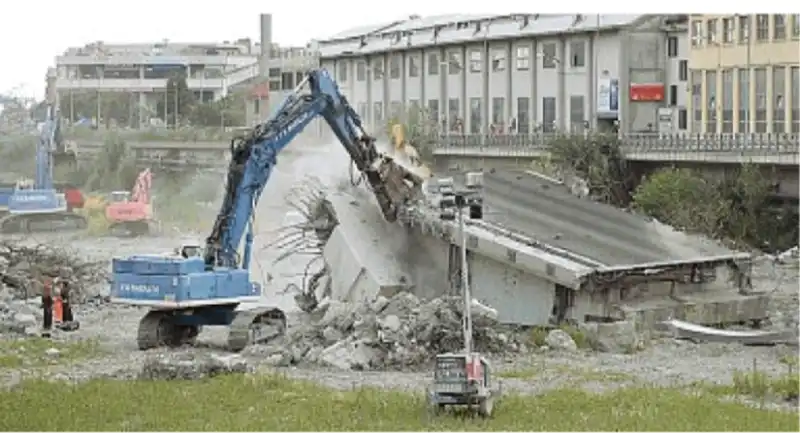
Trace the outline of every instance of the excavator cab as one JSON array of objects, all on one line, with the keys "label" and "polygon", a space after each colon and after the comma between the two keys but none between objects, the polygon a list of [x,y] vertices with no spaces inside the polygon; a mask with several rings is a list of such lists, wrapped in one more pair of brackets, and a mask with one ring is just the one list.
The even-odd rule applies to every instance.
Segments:
[{"label": "excavator cab", "polygon": [[110,203],[125,203],[130,201],[131,195],[129,191],[114,191],[109,194],[108,201]]}]

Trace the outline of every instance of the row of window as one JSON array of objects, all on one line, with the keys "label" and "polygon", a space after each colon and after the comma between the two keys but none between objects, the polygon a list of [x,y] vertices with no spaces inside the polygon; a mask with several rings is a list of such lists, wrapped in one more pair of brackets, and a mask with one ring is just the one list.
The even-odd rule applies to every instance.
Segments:
[{"label": "row of window", "polygon": [[[753,121],[753,132],[760,133],[768,132],[768,111],[772,112],[772,132],[779,133],[787,132],[800,133],[800,67],[790,67],[788,84],[785,66],[773,66],[771,73],[771,92],[769,87],[770,74],[766,68],[756,68],[752,72],[746,69],[717,71],[711,70],[705,72],[692,70],[692,84],[693,130],[700,132],[703,126],[703,113],[705,112],[705,132],[716,132],[729,133],[734,131],[734,112],[738,110],[738,119],[737,132],[749,132],[751,120]],[[791,94],[789,111],[793,122],[788,123],[786,117],[786,97]],[[751,78],[753,82],[753,94],[755,109],[752,116],[749,109],[751,105]],[[720,73],[722,90],[717,89],[717,79]],[[738,96],[738,106],[734,106],[735,100],[734,96]],[[705,87],[705,96],[701,91]]]},{"label": "row of window", "polygon": [[[745,45],[750,39],[752,15],[734,15],[728,17],[692,20],[690,37],[693,48],[705,45],[728,44],[738,43]],[[800,14],[758,14],[754,16],[755,32],[755,42],[783,41],[790,37],[794,39],[800,38]]]},{"label": "row of window", "polygon": [[[506,102],[504,97],[491,97],[490,116],[488,124],[489,131],[484,131],[483,106],[484,98],[474,97],[468,100],[468,119],[460,118],[460,98],[448,98],[446,111],[440,111],[440,99],[431,99],[427,101],[426,109],[432,123],[440,125],[444,131],[476,133],[500,133],[509,132],[513,133],[552,132],[556,131],[558,118],[557,99],[553,97],[541,97],[542,123],[534,127],[531,123],[532,109],[530,97],[516,97],[516,110],[514,114],[505,112]],[[567,124],[570,130],[577,132],[587,128],[584,95],[575,95],[569,97],[569,116]],[[372,102],[372,109],[370,113],[366,102],[357,103],[357,112],[364,119],[373,124],[379,124],[386,119],[384,115],[384,103],[380,101]],[[388,118],[401,115],[405,107],[401,101],[390,101]],[[419,101],[413,99],[408,102],[410,108],[420,108]],[[440,113],[445,115],[440,119]]]},{"label": "row of window", "polygon": [[[427,75],[435,76],[444,73],[452,75],[460,74],[464,68],[464,62],[460,51],[449,51],[446,55],[446,62],[441,62],[439,53],[427,53]],[[374,60],[369,68],[365,60],[356,60],[355,74],[357,81],[365,81],[370,71],[374,80],[383,79],[385,73],[383,58]],[[569,66],[575,68],[586,67],[586,41],[580,41],[570,42],[569,49]],[[557,57],[557,43],[543,43],[541,55],[543,69],[555,69],[562,60]],[[503,72],[509,67],[509,62],[507,50],[500,48],[490,50],[490,71],[495,72]],[[518,70],[529,70],[531,66],[531,46],[517,46],[514,51],[514,67]],[[483,71],[484,65],[484,52],[482,48],[468,49],[468,59],[469,71],[473,73],[479,73]],[[400,54],[390,56],[388,70],[390,79],[399,79],[401,75],[402,63]],[[406,58],[409,77],[418,77],[421,73],[421,55],[411,55]],[[338,82],[346,82],[348,78],[348,61],[339,63],[337,78]]]}]

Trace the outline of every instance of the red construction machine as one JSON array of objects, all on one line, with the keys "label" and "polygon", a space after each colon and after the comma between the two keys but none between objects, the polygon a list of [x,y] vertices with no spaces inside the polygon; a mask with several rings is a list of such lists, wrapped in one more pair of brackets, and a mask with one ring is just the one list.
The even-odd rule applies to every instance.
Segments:
[{"label": "red construction machine", "polygon": [[116,191],[111,193],[109,197],[109,203],[105,210],[105,215],[109,224],[109,230],[112,235],[123,236],[139,236],[149,234],[153,220],[153,213],[151,201],[152,174],[150,169],[146,169],[138,175],[132,191]]}]

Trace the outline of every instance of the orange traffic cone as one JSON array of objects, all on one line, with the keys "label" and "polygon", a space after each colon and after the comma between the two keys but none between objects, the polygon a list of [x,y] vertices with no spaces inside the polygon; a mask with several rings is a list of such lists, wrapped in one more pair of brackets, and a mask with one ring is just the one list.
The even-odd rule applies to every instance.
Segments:
[{"label": "orange traffic cone", "polygon": [[63,322],[63,301],[60,295],[54,298],[53,313],[53,321],[58,324]]}]

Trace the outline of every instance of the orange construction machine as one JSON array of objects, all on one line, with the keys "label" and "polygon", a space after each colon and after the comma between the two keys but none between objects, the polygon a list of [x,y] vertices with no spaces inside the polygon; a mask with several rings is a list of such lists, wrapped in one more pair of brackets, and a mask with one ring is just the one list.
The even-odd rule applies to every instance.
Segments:
[{"label": "orange construction machine", "polygon": [[108,205],[105,210],[105,216],[110,224],[109,231],[115,235],[137,236],[149,234],[153,218],[153,213],[151,201],[151,192],[152,174],[149,169],[145,169],[138,176],[131,192],[123,191],[116,191],[111,193]]}]

